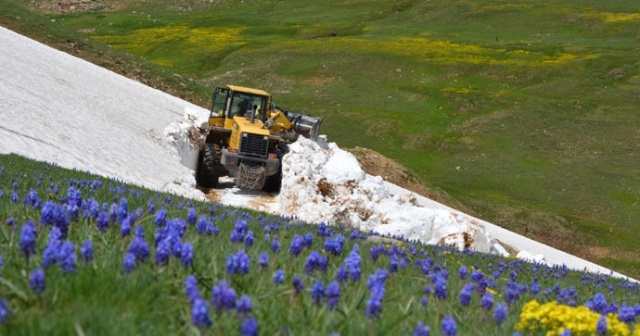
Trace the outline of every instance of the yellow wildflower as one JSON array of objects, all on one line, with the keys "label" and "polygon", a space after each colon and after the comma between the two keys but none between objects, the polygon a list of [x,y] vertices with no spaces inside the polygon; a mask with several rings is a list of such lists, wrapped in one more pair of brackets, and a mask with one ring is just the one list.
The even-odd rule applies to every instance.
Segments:
[{"label": "yellow wildflower", "polygon": [[[590,311],[586,306],[573,307],[552,302],[541,304],[534,300],[524,305],[520,315],[520,321],[516,324],[516,328],[528,331],[543,330],[547,331],[547,336],[560,335],[565,329],[569,329],[573,335],[595,335],[598,321],[600,318],[600,314]],[[619,320],[617,314],[607,314],[607,335],[626,336],[630,335],[630,331],[628,326]]]}]

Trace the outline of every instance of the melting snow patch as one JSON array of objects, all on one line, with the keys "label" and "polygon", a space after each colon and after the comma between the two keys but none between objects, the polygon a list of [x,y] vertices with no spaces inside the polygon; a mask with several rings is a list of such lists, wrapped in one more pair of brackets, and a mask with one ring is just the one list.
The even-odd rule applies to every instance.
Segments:
[{"label": "melting snow patch", "polygon": [[538,263],[546,265],[549,265],[546,261],[545,256],[541,254],[534,255],[526,251],[520,251],[517,255],[516,257],[523,260],[534,263]]},{"label": "melting snow patch", "polygon": [[328,143],[325,150],[315,142],[300,137],[298,141],[289,146],[290,151],[283,159],[283,181],[282,190],[279,196],[280,207],[283,215],[294,216],[304,221],[313,223],[342,224],[365,231],[372,231],[412,240],[417,240],[428,244],[451,245],[461,249],[468,249],[484,253],[496,252],[492,247],[492,242],[483,225],[465,216],[440,209],[432,209],[418,206],[409,198],[390,194],[381,177],[368,175],[362,169],[353,155],[341,149],[334,143]]}]

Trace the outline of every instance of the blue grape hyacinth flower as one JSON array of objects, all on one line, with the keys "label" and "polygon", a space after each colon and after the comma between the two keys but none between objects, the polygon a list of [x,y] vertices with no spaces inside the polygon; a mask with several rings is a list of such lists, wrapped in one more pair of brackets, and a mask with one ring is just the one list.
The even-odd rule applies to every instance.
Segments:
[{"label": "blue grape hyacinth flower", "polygon": [[62,269],[64,273],[70,273],[75,271],[77,266],[76,262],[77,260],[75,252],[75,247],[72,242],[64,241],[61,246],[58,255],[58,263]]},{"label": "blue grape hyacinth flower", "polygon": [[169,241],[167,240],[163,240],[158,244],[158,248],[156,250],[155,259],[155,263],[158,265],[166,265],[168,264],[171,253],[171,245]]},{"label": "blue grape hyacinth flower", "polygon": [[442,323],[442,333],[447,336],[455,336],[457,333],[457,327],[455,319],[450,315],[447,315],[443,318]]},{"label": "blue grape hyacinth flower", "polygon": [[602,314],[599,319],[597,323],[596,330],[597,335],[599,336],[603,336],[607,334],[608,325],[606,317],[606,315]]},{"label": "blue grape hyacinth flower", "polygon": [[232,254],[227,257],[226,266],[226,270],[227,274],[241,274],[243,275],[248,274],[250,266],[250,257],[246,254],[244,250],[239,250],[236,254]]},{"label": "blue grape hyacinth flower", "polygon": [[36,237],[37,233],[35,225],[32,221],[28,220],[23,226],[20,235],[19,247],[22,252],[25,256],[28,262],[30,256],[36,252]]},{"label": "blue grape hyacinth flower", "polygon": [[296,235],[292,238],[290,249],[290,254],[294,256],[298,256],[304,246],[304,239],[302,236]]},{"label": "blue grape hyacinth flower", "polygon": [[135,257],[137,262],[144,263],[148,259],[150,255],[150,251],[148,243],[141,237],[135,236],[131,242],[128,252],[132,253]]},{"label": "blue grape hyacinth flower", "polygon": [[246,314],[244,315],[251,313],[252,309],[252,302],[249,296],[243,294],[240,298],[236,304],[236,308],[237,312],[241,314]]},{"label": "blue grape hyacinth flower", "polygon": [[31,275],[29,283],[32,290],[38,294],[42,293],[44,291],[45,287],[45,274],[43,270],[41,269],[36,269]]},{"label": "blue grape hyacinth flower", "polygon": [[263,269],[269,266],[269,254],[265,252],[261,252],[258,258],[258,265],[259,265],[261,269]]},{"label": "blue grape hyacinth flower", "polygon": [[316,281],[313,285],[311,291],[311,296],[316,304],[318,305],[322,302],[321,301],[325,296],[325,292],[324,283],[320,280],[316,280]]},{"label": "blue grape hyacinth flower", "polygon": [[501,303],[500,303],[496,305],[494,313],[494,321],[498,324],[502,324],[506,320],[507,312],[507,308],[505,304]]},{"label": "blue grape hyacinth flower", "polygon": [[5,298],[0,298],[0,324],[5,324],[9,318],[11,314],[11,312],[8,303]]},{"label": "blue grape hyacinth flower", "polygon": [[212,288],[211,295],[211,300],[213,308],[219,312],[226,311],[234,309],[236,304],[236,294],[234,289],[229,286],[225,280],[220,280],[218,284]]},{"label": "blue grape hyacinth flower", "polygon": [[327,299],[328,307],[327,305],[327,310],[331,311],[332,310],[336,307],[339,301],[340,293],[340,286],[338,282],[334,281],[327,286],[325,292]]},{"label": "blue grape hyacinth flower", "polygon": [[89,240],[85,240],[82,245],[80,249],[81,255],[84,262],[89,263],[93,260],[93,246],[91,241]]},{"label": "blue grape hyacinth flower", "polygon": [[280,269],[276,271],[273,276],[273,282],[277,284],[282,284],[284,281],[284,271]]},{"label": "blue grape hyacinth flower", "polygon": [[420,320],[414,330],[413,336],[429,336],[430,334],[430,328],[427,326],[421,321]]},{"label": "blue grape hyacinth flower", "polygon": [[292,284],[296,292],[296,293],[300,293],[304,289],[304,285],[301,277],[297,276],[294,276],[292,282]]},{"label": "blue grape hyacinth flower", "polygon": [[182,244],[180,251],[180,258],[182,263],[184,267],[189,267],[193,265],[193,261],[194,251],[193,246],[191,243],[187,242],[187,243]]},{"label": "blue grape hyacinth flower", "polygon": [[382,311],[382,302],[384,298],[385,290],[384,285],[378,285],[372,289],[370,298],[368,299],[367,304],[365,311],[365,315],[371,319],[375,319],[379,318]]},{"label": "blue grape hyacinth flower", "polygon": [[188,275],[185,281],[185,293],[189,300],[192,305],[196,300],[197,299],[202,299],[202,296],[198,288],[197,282],[197,278],[192,275]]},{"label": "blue grape hyacinth flower", "polygon": [[459,301],[463,306],[467,306],[470,304],[473,292],[474,286],[473,284],[466,284],[462,289],[459,297]]},{"label": "blue grape hyacinth flower", "polygon": [[272,241],[271,248],[272,252],[276,253],[278,252],[280,248],[280,244],[279,240],[275,239]]},{"label": "blue grape hyacinth flower", "polygon": [[192,306],[192,321],[193,325],[199,328],[203,328],[211,326],[212,322],[208,305],[206,301],[201,298],[196,298]]},{"label": "blue grape hyacinth flower", "polygon": [[134,270],[136,263],[136,258],[134,254],[130,252],[129,252],[127,253],[126,253],[123,259],[123,268],[125,273],[129,273]]},{"label": "blue grape hyacinth flower", "polygon": [[244,321],[242,325],[241,334],[243,336],[257,336],[258,334],[258,326],[257,322],[255,318],[248,316]]},{"label": "blue grape hyacinth flower", "polygon": [[483,296],[480,304],[483,309],[490,310],[493,308],[494,298],[493,294],[490,292],[486,292]]}]

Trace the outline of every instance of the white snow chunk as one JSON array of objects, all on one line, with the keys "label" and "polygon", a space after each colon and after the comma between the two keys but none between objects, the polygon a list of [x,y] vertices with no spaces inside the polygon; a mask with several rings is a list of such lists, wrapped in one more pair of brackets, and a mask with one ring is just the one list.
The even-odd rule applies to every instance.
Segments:
[{"label": "white snow chunk", "polygon": [[492,245],[489,237],[480,223],[467,217],[447,210],[433,209],[417,206],[410,197],[403,197],[390,194],[381,176],[372,176],[365,173],[353,155],[341,149],[334,143],[329,143],[325,148],[305,138],[301,138],[290,146],[290,151],[283,159],[283,185],[279,196],[280,208],[284,216],[295,216],[301,220],[313,223],[342,224],[365,231],[371,231],[430,244],[451,245],[461,250],[466,249],[489,253]]}]

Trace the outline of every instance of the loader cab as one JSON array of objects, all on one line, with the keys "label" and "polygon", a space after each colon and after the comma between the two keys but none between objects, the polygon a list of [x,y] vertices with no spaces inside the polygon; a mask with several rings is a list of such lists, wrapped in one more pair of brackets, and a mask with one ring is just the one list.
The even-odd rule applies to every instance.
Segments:
[{"label": "loader cab", "polygon": [[256,120],[266,121],[268,105],[270,101],[270,95],[264,91],[232,85],[222,88],[217,88],[214,92],[209,125],[230,128],[232,124],[233,117],[237,116],[250,118],[252,122]]}]

